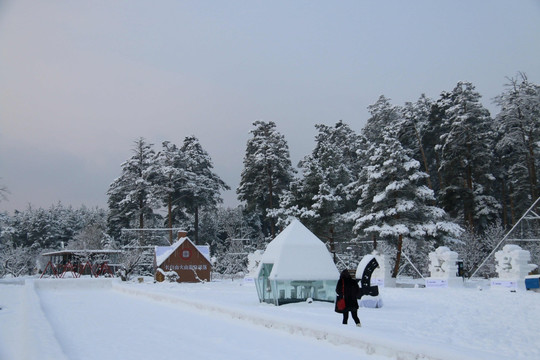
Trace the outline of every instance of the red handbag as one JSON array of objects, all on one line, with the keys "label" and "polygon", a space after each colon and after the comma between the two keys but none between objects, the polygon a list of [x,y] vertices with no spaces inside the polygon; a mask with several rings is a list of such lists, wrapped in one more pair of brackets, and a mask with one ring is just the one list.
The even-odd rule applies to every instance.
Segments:
[{"label": "red handbag", "polygon": [[346,305],[344,297],[345,296],[344,287],[344,279],[343,282],[343,291],[342,298],[337,300],[337,309],[338,311],[342,311],[345,310]]}]

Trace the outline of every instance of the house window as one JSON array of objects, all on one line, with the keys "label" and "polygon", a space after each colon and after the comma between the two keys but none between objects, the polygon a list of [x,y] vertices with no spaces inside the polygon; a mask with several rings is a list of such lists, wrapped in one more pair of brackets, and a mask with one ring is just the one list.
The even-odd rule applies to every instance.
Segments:
[{"label": "house window", "polygon": [[186,249],[182,251],[181,257],[186,260],[190,258],[191,256],[191,251],[187,249]]}]

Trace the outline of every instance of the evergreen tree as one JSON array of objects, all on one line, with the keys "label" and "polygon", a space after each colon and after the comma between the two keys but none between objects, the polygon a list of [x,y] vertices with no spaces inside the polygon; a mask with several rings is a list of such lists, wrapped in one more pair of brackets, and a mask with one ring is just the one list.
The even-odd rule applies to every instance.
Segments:
[{"label": "evergreen tree", "polygon": [[441,108],[445,109],[442,121],[443,131],[440,137],[440,169],[443,184],[440,191],[441,203],[444,209],[453,217],[461,216],[464,223],[472,230],[481,232],[490,224],[498,219],[499,205],[494,197],[495,179],[491,165],[493,143],[495,136],[492,121],[488,111],[479,103],[480,96],[475,90],[474,86],[468,82],[459,82],[450,95],[441,97]]},{"label": "evergreen tree", "polygon": [[158,206],[158,200],[154,197],[153,184],[153,178],[157,177],[156,168],[154,164],[155,153],[151,144],[148,144],[145,139],[140,138],[134,142],[133,152],[133,156],[121,165],[122,171],[121,175],[111,184],[107,193],[109,197],[108,201],[109,211],[109,230],[111,235],[119,237],[121,228],[128,228],[134,226],[141,228],[145,227],[146,222],[152,223],[156,217],[154,211]]},{"label": "evergreen tree", "polygon": [[381,95],[377,101],[367,108],[371,115],[362,131],[363,134],[369,143],[380,143],[384,141],[384,129],[389,125],[401,119],[402,119],[400,108],[391,104],[390,100],[383,95]]},{"label": "evergreen tree", "polygon": [[[182,201],[181,192],[188,186],[189,182],[194,176],[187,168],[187,161],[185,153],[175,145],[167,141],[162,143],[162,150],[156,154],[156,159],[157,169],[153,189],[155,196],[161,200],[161,204],[167,208],[167,226],[170,230],[179,219],[185,219],[186,217],[184,210],[185,205]],[[169,241],[172,245],[173,239],[173,233],[171,229],[169,235]]]},{"label": "evergreen tree", "polygon": [[315,139],[316,143],[314,150],[299,163],[304,177],[293,182],[290,188],[281,198],[281,216],[303,218],[307,226],[318,236],[329,241],[331,253],[335,252],[334,241],[338,238],[350,240],[352,226],[343,221],[342,215],[355,209],[355,200],[350,198],[348,191],[348,186],[357,179],[359,162],[357,153],[358,143],[358,135],[346,124],[340,121],[333,126],[316,125],[318,132]]},{"label": "evergreen tree", "polygon": [[222,202],[221,191],[231,189],[218,175],[213,172],[213,164],[209,154],[205,151],[197,138],[193,136],[185,137],[181,150],[184,155],[186,164],[186,170],[189,175],[188,180],[181,189],[180,194],[180,198],[189,213],[194,216],[194,240],[197,245],[199,242],[199,212],[201,208],[214,209]]},{"label": "evergreen tree", "polygon": [[291,162],[287,143],[283,135],[278,132],[274,122],[257,121],[253,123],[255,128],[251,131],[252,137],[247,143],[245,156],[243,161],[244,165],[239,186],[237,189],[238,199],[246,203],[246,211],[258,213],[263,225],[263,234],[275,237],[275,227],[274,220],[268,216],[268,211],[277,207],[279,197],[288,187],[293,177],[294,171]]},{"label": "evergreen tree", "polygon": [[56,243],[57,245],[61,243],[66,244],[72,239],[76,231],[80,230],[81,226],[80,220],[77,216],[76,211],[70,206],[67,207],[60,203],[55,204],[57,205],[53,205],[47,210],[43,210],[45,211],[48,223],[48,235],[51,244]]},{"label": "evergreen tree", "polygon": [[[361,198],[372,196],[365,193],[370,189],[365,186],[369,181],[370,174],[367,167],[371,165],[371,158],[376,147],[384,141],[385,134],[385,130],[402,121],[401,111],[398,107],[391,104],[390,100],[381,94],[377,102],[367,107],[371,115],[358,138],[358,147],[357,152],[359,163],[359,173],[356,180],[348,186],[349,198],[356,200],[357,208],[344,216],[344,219],[356,221],[356,218],[364,211],[368,211],[367,209],[363,209],[361,203]],[[377,236],[373,232],[370,236],[373,243],[373,249],[377,251]]]},{"label": "evergreen tree", "polygon": [[427,172],[430,176],[430,181],[435,192],[436,201],[439,206],[442,206],[441,191],[445,186],[443,179],[443,174],[441,170],[442,155],[441,154],[441,136],[449,131],[447,122],[445,122],[446,112],[451,103],[451,94],[444,90],[437,101],[432,104],[427,123],[423,131],[421,139],[424,148],[428,170]]},{"label": "evergreen tree", "polygon": [[217,224],[219,231],[223,238],[238,239],[249,239],[253,241],[257,239],[260,234],[260,228],[251,226],[252,219],[249,218],[243,210],[242,205],[235,208],[219,208],[217,212]]},{"label": "evergreen tree", "polygon": [[8,188],[4,185],[0,184],[0,202],[7,200],[7,194],[9,194]]},{"label": "evergreen tree", "polygon": [[231,239],[243,239],[252,244],[257,244],[261,241],[260,228],[252,224],[252,220],[241,206],[234,208],[228,208],[218,207],[217,209],[205,210],[201,217],[200,236],[208,241],[211,247],[211,252],[213,256],[219,257],[221,252],[228,251],[230,245]]},{"label": "evergreen tree", "polygon": [[495,119],[499,137],[496,145],[497,153],[501,161],[501,167],[503,195],[502,202],[504,206],[503,217],[504,225],[513,225],[519,218],[538,197],[540,193],[540,103],[540,86],[529,82],[525,74],[519,74],[519,78],[511,79],[504,92],[495,99],[501,110]]},{"label": "evergreen tree", "polygon": [[[407,102],[402,110],[403,117],[402,128],[400,138],[404,146],[412,150],[414,158],[421,162],[423,171],[430,175],[430,168],[424,144],[423,139],[428,127],[432,105],[432,101],[422,94],[416,103]],[[427,177],[427,184],[430,189],[434,189],[430,177]]]},{"label": "evergreen tree", "polygon": [[418,243],[429,242],[440,243],[460,234],[460,227],[446,220],[446,213],[441,209],[432,205],[434,198],[433,192],[424,184],[428,175],[424,172],[419,170],[421,164],[412,157],[411,150],[404,148],[398,138],[401,122],[394,121],[383,128],[381,132],[383,139],[383,143],[372,143],[368,150],[369,164],[363,170],[362,182],[357,183],[357,192],[361,196],[358,205],[358,209],[350,216],[355,222],[354,231],[360,235],[369,236],[375,239],[385,239],[394,244],[396,249],[396,258],[393,277],[397,276],[399,268],[403,243],[404,239],[409,239]]}]

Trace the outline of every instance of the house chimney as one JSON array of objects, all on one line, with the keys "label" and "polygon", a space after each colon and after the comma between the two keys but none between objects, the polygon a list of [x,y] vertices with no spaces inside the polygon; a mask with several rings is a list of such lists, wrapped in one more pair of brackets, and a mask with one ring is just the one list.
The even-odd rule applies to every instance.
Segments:
[{"label": "house chimney", "polygon": [[187,237],[187,232],[185,231],[178,231],[178,239],[184,238]]}]

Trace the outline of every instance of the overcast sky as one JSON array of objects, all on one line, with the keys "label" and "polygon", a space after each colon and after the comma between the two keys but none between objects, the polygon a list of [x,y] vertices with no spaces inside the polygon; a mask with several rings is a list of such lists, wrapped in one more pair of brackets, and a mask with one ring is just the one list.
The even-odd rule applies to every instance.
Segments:
[{"label": "overcast sky", "polygon": [[369,116],[367,109],[382,93],[397,105],[416,100],[422,93],[436,100],[443,90],[451,90],[460,79],[473,82],[493,116],[498,110],[491,99],[503,91],[506,77],[515,77],[518,71],[526,72],[530,81],[540,84],[540,1],[529,0],[373,1],[264,1],[96,0],[0,1],[0,184],[9,188],[8,201],[0,201],[0,211],[26,208],[28,204],[46,208],[59,201],[65,205],[106,207],[106,190],[120,172],[120,164],[132,155],[133,141],[143,136],[158,150],[165,139],[181,146],[185,136],[195,135],[212,157],[216,173],[233,189],[223,195],[226,206],[237,206],[235,190],[239,182],[245,148],[254,120],[274,121],[287,140],[294,165],[314,148],[315,124],[334,124],[341,119],[359,132]]}]

